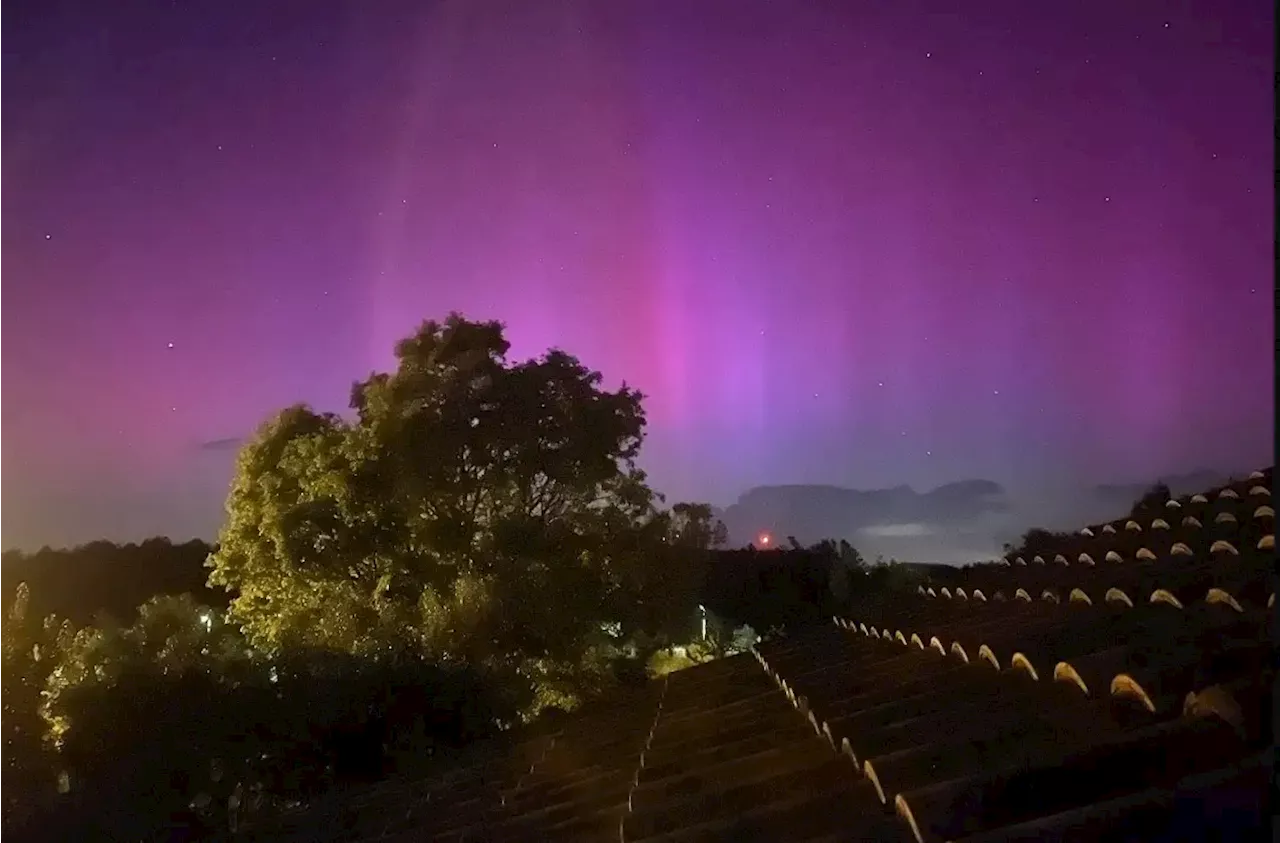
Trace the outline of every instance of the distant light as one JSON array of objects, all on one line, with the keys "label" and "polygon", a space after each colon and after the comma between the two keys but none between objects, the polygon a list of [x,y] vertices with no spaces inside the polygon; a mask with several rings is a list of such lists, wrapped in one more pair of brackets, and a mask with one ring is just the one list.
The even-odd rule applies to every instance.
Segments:
[{"label": "distant light", "polygon": [[771,538],[769,534],[765,533],[760,535],[759,539],[759,543],[763,546],[767,546],[771,543]]},{"label": "distant light", "polygon": [[208,613],[202,613],[200,616],[200,621],[204,626],[207,631],[211,630],[212,622],[212,616]]}]

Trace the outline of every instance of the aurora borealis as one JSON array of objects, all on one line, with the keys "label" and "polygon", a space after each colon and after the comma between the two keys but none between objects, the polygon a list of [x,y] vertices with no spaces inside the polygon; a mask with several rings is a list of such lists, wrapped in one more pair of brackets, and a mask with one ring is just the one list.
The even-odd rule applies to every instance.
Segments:
[{"label": "aurora borealis", "polygon": [[9,3],[4,20],[3,411],[4,546],[215,533],[236,444],[271,412],[298,400],[341,411],[352,381],[391,364],[393,343],[421,320],[454,311],[507,321],[517,357],[557,345],[650,396],[645,466],[668,497],[728,504],[750,486],[779,483],[928,487],[975,476],[1022,489],[1134,480],[1203,466],[1247,469],[1274,460],[1273,4],[1265,3],[974,3],[949,3],[458,3]]}]

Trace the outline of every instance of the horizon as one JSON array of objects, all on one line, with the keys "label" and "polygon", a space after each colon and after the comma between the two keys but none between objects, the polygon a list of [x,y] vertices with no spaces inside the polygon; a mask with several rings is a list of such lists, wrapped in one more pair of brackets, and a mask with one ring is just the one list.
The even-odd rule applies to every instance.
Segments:
[{"label": "horizon", "polygon": [[[907,489],[919,497],[942,488],[972,482],[993,482],[999,485],[1013,512],[1040,513],[1039,519],[1014,521],[1013,534],[1006,529],[992,532],[993,539],[1014,537],[1031,529],[1072,530],[1093,522],[1121,517],[1123,513],[1105,517],[1101,510],[1110,502],[1096,502],[1092,510],[1086,505],[1083,511],[1094,513],[1099,517],[1071,520],[1083,510],[1078,504],[1075,509],[1060,509],[1061,517],[1042,517],[1049,511],[1045,507],[1022,509],[1017,504],[1031,494],[1025,489],[1012,489],[989,478],[961,478],[924,490],[916,489],[906,484],[884,488],[861,488],[810,483],[768,484],[745,489],[734,501],[727,504],[710,503],[717,518],[722,518],[727,510],[739,504],[751,492],[757,489],[825,489],[870,494]],[[176,545],[194,541],[215,545],[218,537],[215,530],[203,535],[197,534],[184,537],[174,533],[160,532],[143,535],[99,535],[61,544],[35,541],[24,546],[5,544],[0,552],[32,555],[44,550],[69,551],[97,541],[107,541],[118,545],[139,544],[151,539],[165,539]],[[1254,467],[1223,471],[1201,467],[1180,471],[1166,472],[1150,480],[1115,481],[1092,484],[1076,491],[1111,489],[1128,492],[1166,481],[1208,475],[1225,480],[1247,476],[1250,472],[1271,465],[1260,463]],[[854,537],[834,533],[806,537],[802,543],[809,544],[825,539],[847,539],[867,558],[890,555],[864,549],[876,545],[865,540],[872,536]],[[990,555],[958,553],[973,558],[951,561],[905,558],[898,561],[926,564],[965,564],[998,555],[998,549],[992,549]],[[732,535],[725,549],[743,548],[757,537],[762,530],[757,529]],[[858,531],[899,525],[891,522],[863,527]],[[776,538],[787,535],[785,527],[780,534],[768,529],[763,530]]]}]

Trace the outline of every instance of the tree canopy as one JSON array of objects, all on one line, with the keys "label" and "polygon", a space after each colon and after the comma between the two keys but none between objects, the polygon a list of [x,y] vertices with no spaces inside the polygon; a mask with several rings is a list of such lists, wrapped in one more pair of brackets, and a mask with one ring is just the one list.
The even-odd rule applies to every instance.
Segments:
[{"label": "tree canopy", "polygon": [[396,369],[355,383],[351,395],[352,419],[291,406],[265,424],[240,454],[209,582],[232,592],[229,620],[242,626],[251,645],[269,654],[295,645],[363,655],[405,649],[446,662],[459,661],[514,672],[543,691],[593,681],[617,641],[642,636],[663,638],[691,620],[708,547],[724,538],[706,505],[682,504],[665,511],[636,462],[646,425],[639,392],[625,386],[604,390],[601,376],[559,349],[523,362],[511,362],[501,323],[468,321],[455,313],[442,323],[429,321],[396,346]]}]

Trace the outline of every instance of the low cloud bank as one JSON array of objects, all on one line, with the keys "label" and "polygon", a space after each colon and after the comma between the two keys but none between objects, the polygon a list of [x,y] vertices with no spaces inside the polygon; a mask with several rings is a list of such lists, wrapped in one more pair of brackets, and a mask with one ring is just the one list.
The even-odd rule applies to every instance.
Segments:
[{"label": "low cloud bank", "polygon": [[[1078,489],[1026,489],[1011,493],[995,481],[975,479],[951,483],[921,494],[906,486],[877,490],[858,490],[832,486],[798,485],[755,487],[720,513],[733,544],[744,545],[767,533],[780,540],[789,535],[806,544],[825,538],[847,539],[870,561],[879,556],[907,561],[961,564],[992,559],[1000,554],[1003,543],[1014,542],[1031,526],[1064,531],[1090,522],[1122,516],[1152,483],[1110,484]],[[1161,478],[1176,495],[1193,493],[1226,481],[1228,474],[1203,470]]]}]

